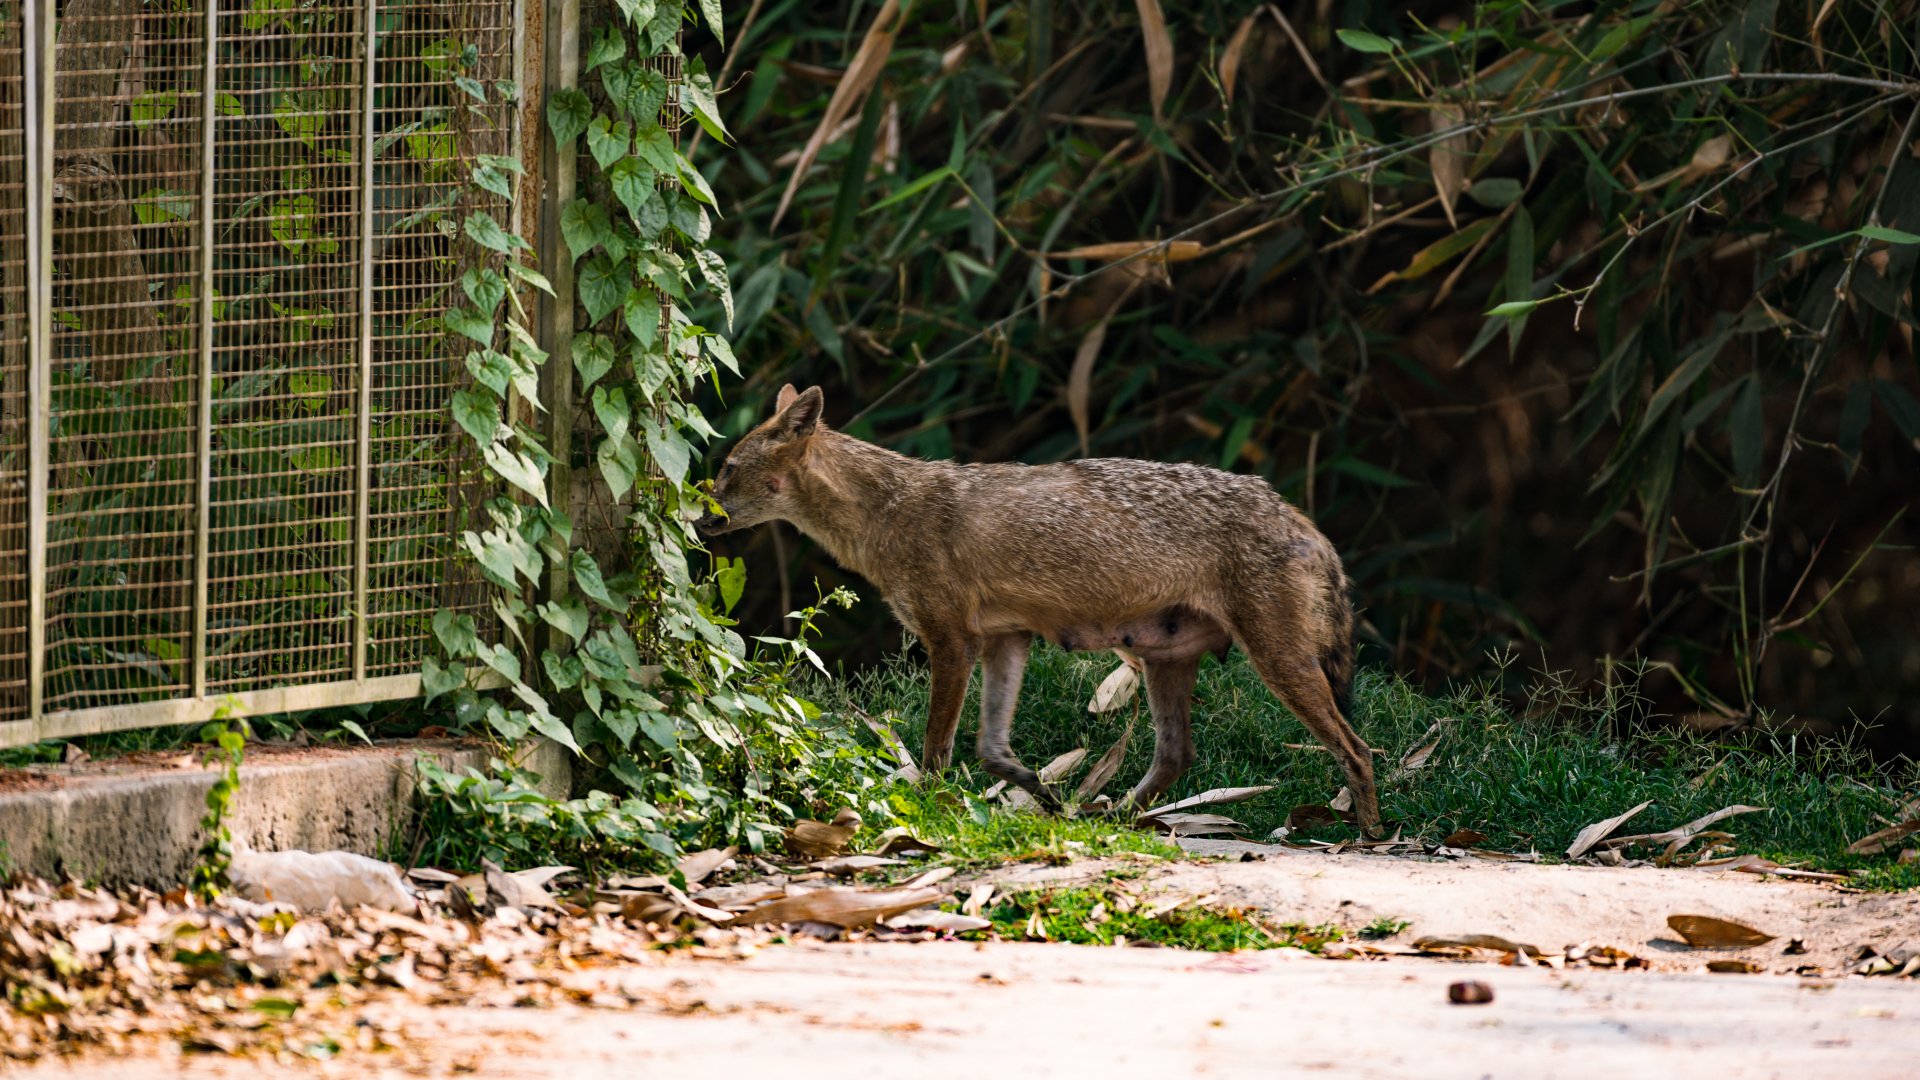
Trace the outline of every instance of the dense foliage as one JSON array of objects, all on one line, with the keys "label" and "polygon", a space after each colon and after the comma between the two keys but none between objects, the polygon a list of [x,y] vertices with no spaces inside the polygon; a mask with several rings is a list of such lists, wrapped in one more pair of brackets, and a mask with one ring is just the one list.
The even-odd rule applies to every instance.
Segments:
[{"label": "dense foliage", "polygon": [[[827,384],[830,420],[914,455],[1043,461],[1094,453],[1186,458],[1264,474],[1324,523],[1355,571],[1371,658],[1426,678],[1468,672],[1506,645],[1606,678],[1609,657],[1648,656],[1660,666],[1646,688],[1701,725],[1742,724],[1772,709],[1825,720],[1909,718],[1920,666],[1913,520],[1898,513],[1920,493],[1911,282],[1920,250],[1920,166],[1913,161],[1915,4],[1379,2],[1199,3],[1171,0],[954,4],[774,1],[755,5],[719,79],[739,148],[701,141],[692,155],[734,212],[721,236],[738,285],[734,353],[753,359],[746,392],[725,395],[724,432],[743,431],[784,381]],[[822,557],[767,529],[754,565],[787,560],[750,590],[744,618],[763,625],[791,606],[780,581],[842,580]],[[891,644],[882,610],[869,604],[870,632],[842,655],[872,658]]]},{"label": "dense foliage", "polygon": [[[695,386],[738,367],[722,335],[688,319],[686,304],[702,286],[723,320],[732,304],[724,261],[707,247],[713,194],[675,145],[682,114],[724,139],[708,76],[696,60],[681,73],[679,42],[685,11],[677,0],[622,0],[618,12],[589,23],[582,88],[561,87],[547,97],[547,134],[581,169],[577,196],[559,210],[566,266],[534,269],[529,244],[481,208],[458,207],[460,230],[472,245],[457,301],[442,320],[474,380],[452,397],[452,414],[478,447],[485,474],[500,491],[461,539],[493,588],[488,621],[449,607],[433,623],[449,662],[428,661],[424,675],[429,696],[448,695],[461,726],[517,741],[536,731],[578,751],[590,794],[572,801],[542,800],[516,778],[430,776],[429,793],[479,830],[483,855],[559,853],[574,859],[673,855],[693,840],[763,847],[770,827],[823,803],[842,805],[873,779],[870,756],[786,688],[795,666],[818,660],[805,643],[815,608],[803,610],[798,640],[764,639],[773,657],[755,657],[726,614],[739,597],[744,569],[736,559],[703,574],[691,521],[708,503],[690,477],[693,445],[715,434],[689,397]],[[524,300],[539,292],[570,313],[548,351],[536,340]],[[513,197],[515,161],[481,155],[470,161],[475,189]],[[612,514],[612,543],[589,543],[576,517]],[[702,5],[707,26],[719,33],[720,13],[711,0]],[[548,444],[564,439],[579,457],[557,457]],[[462,85],[478,99],[492,90],[469,79]],[[488,682],[506,684],[511,696],[482,692]]]}]

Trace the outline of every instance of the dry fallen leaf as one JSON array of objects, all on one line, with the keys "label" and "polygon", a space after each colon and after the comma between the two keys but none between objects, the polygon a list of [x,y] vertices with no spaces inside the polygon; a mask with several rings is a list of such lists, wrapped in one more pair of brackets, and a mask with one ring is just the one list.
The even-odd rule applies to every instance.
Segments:
[{"label": "dry fallen leaf", "polygon": [[914,837],[905,826],[898,826],[882,832],[876,840],[874,854],[885,856],[940,853],[943,849],[939,846]]},{"label": "dry fallen leaf", "polygon": [[737,847],[730,846],[723,848],[715,848],[687,855],[680,860],[676,868],[683,876],[685,881],[690,885],[701,883],[718,868],[737,853]]},{"label": "dry fallen leaf", "polygon": [[1703,816],[1681,826],[1661,832],[1609,838],[1603,842],[1606,847],[1618,847],[1636,843],[1655,845],[1667,845],[1679,843],[1692,839],[1710,826],[1730,817],[1743,814],[1764,811],[1769,808],[1744,805],[1733,805]]},{"label": "dry fallen leaf", "polygon": [[1050,785],[1059,783],[1069,775],[1087,755],[1087,749],[1083,747],[1071,750],[1059,756],[1042,768],[1038,773],[1041,783]]},{"label": "dry fallen leaf", "polygon": [[737,921],[742,925],[774,923],[818,922],[846,928],[865,926],[885,918],[936,902],[943,896],[938,889],[907,889],[871,891],[842,887],[833,887],[795,894],[750,909],[739,916]]},{"label": "dry fallen leaf", "polygon": [[974,885],[962,905],[960,910],[965,914],[978,916],[993,898],[996,890],[995,885],[990,882],[982,882]]},{"label": "dry fallen leaf", "polygon": [[903,888],[914,889],[927,888],[957,873],[957,868],[952,866],[941,866],[932,868],[915,877],[904,884]]},{"label": "dry fallen leaf", "polygon": [[1217,814],[1171,813],[1139,818],[1137,823],[1154,827],[1176,836],[1216,835],[1226,833],[1244,832],[1246,826],[1239,821]]},{"label": "dry fallen leaf", "polygon": [[1310,829],[1332,824],[1339,820],[1337,815],[1328,807],[1316,804],[1300,804],[1290,810],[1285,826],[1290,832]]},{"label": "dry fallen leaf", "polygon": [[1350,788],[1343,786],[1328,804],[1329,808],[1337,814],[1346,814],[1352,810],[1352,794]]},{"label": "dry fallen leaf", "polygon": [[1579,858],[1627,821],[1641,812],[1651,805],[1650,799],[1617,816],[1592,824],[1581,830],[1567,851],[1566,856],[1569,860]]},{"label": "dry fallen leaf", "polygon": [[[1450,227],[1459,229],[1455,214],[1455,201],[1464,189],[1468,157],[1466,133],[1461,133],[1436,142],[1430,147],[1429,161],[1432,178]],[[1434,108],[1430,114],[1431,130],[1436,133],[1456,127],[1461,123],[1464,113],[1456,106],[1442,105]]]},{"label": "dry fallen leaf", "polygon": [[942,932],[961,933],[989,929],[993,924],[991,920],[976,916],[928,909],[922,909],[891,917],[884,922],[887,927],[898,930],[924,929]]},{"label": "dry fallen leaf", "polygon": [[1720,959],[1710,961],[1705,965],[1709,971],[1717,973],[1761,973],[1766,969],[1763,965],[1755,961],[1736,959]]},{"label": "dry fallen leaf", "polygon": [[1701,948],[1745,948],[1760,945],[1774,940],[1774,936],[1738,922],[1705,915],[1676,914],[1668,917],[1667,924],[1689,945]]},{"label": "dry fallen leaf", "polygon": [[1140,674],[1132,665],[1123,663],[1102,680],[1088,705],[1088,711],[1095,713],[1111,712],[1124,707],[1132,701],[1138,690],[1140,683]]},{"label": "dry fallen leaf", "polygon": [[1850,844],[1846,850],[1849,854],[1866,855],[1878,854],[1895,846],[1906,837],[1920,832],[1920,818],[1915,818],[1877,831]]},{"label": "dry fallen leaf", "polygon": [[1541,956],[1540,950],[1534,945],[1515,942],[1500,936],[1487,934],[1470,934],[1450,937],[1436,936],[1424,936],[1413,942],[1413,946],[1421,951],[1446,954],[1464,950],[1495,951],[1505,953],[1523,953],[1530,956]]},{"label": "dry fallen leaf", "polygon": [[1149,818],[1202,806],[1229,804],[1249,800],[1274,789],[1275,785],[1254,786],[1212,789],[1145,812],[1140,817]]},{"label": "dry fallen leaf", "polygon": [[903,860],[871,855],[850,855],[816,861],[810,864],[811,868],[835,877],[849,877],[865,871],[887,866],[901,865]]},{"label": "dry fallen leaf", "polygon": [[1074,800],[1084,802],[1097,794],[1117,773],[1124,760],[1134,726],[1131,719],[1121,737],[1095,762],[1076,790]]},{"label": "dry fallen leaf", "polygon": [[1465,849],[1471,848],[1485,842],[1487,838],[1484,834],[1471,829],[1462,829],[1456,830],[1443,839],[1439,844],[1444,847]]},{"label": "dry fallen leaf", "polygon": [[829,857],[842,853],[860,826],[859,816],[849,810],[843,810],[831,825],[811,819],[799,819],[785,831],[785,848],[794,858],[811,859]]}]

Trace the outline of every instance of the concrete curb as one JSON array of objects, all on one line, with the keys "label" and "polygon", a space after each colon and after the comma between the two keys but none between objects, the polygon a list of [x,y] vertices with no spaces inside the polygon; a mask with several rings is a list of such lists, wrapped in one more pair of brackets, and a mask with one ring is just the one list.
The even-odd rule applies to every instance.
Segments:
[{"label": "concrete curb", "polygon": [[[138,885],[165,890],[185,882],[202,837],[198,824],[217,773],[196,764],[181,766],[110,762],[33,768],[51,785],[0,793],[0,851],[7,867],[55,880],[71,878],[113,886]],[[469,740],[414,740],[353,747],[306,748],[296,751],[251,746],[230,820],[234,839],[257,850],[346,850],[374,856],[386,855],[388,840],[412,818],[417,787],[414,761],[424,754],[450,770],[485,768],[491,751]],[[543,739],[521,750],[517,763],[540,776],[542,791],[565,798],[571,782],[571,753]]]}]

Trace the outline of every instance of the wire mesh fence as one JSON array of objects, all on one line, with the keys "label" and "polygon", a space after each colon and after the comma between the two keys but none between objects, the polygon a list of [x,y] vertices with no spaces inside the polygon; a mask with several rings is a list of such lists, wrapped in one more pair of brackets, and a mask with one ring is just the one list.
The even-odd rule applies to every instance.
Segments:
[{"label": "wire mesh fence", "polygon": [[514,76],[514,0],[52,0],[0,4],[0,504],[0,743],[201,718],[234,694],[252,712],[408,696],[436,609],[477,603],[478,591],[451,552],[474,492],[445,404],[461,366],[444,355],[438,320],[463,259],[451,222],[469,194],[462,158],[516,152],[512,105],[497,91],[480,104],[455,87],[461,77],[495,87]]}]

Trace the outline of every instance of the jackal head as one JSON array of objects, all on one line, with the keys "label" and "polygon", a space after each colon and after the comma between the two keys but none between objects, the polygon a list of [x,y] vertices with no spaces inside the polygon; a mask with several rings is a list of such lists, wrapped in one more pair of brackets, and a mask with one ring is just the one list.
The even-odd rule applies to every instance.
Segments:
[{"label": "jackal head", "polygon": [[788,516],[796,474],[802,466],[808,441],[818,427],[824,396],[817,386],[798,393],[790,383],[780,390],[774,416],[745,435],[725,459],[711,492],[723,513],[710,513],[697,520],[696,527],[703,535],[716,535]]}]

